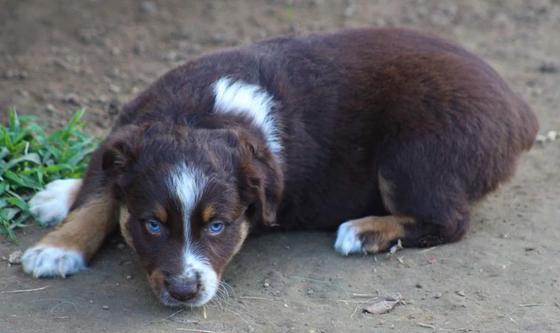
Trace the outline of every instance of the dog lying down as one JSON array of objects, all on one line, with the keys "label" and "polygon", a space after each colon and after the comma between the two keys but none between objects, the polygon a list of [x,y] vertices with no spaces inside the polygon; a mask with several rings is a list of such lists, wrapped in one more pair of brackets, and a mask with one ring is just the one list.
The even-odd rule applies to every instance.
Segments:
[{"label": "dog lying down", "polygon": [[98,250],[106,236],[120,225],[121,233],[146,270],[151,288],[164,305],[203,305],[215,295],[223,270],[251,232],[273,227],[283,230],[337,230],[334,248],[340,254],[383,252],[400,239],[405,247],[424,247],[460,240],[469,225],[469,206],[513,176],[518,155],[532,146],[538,127],[536,116],[488,64],[462,48],[436,37],[399,29],[362,29],[295,37],[276,38],[203,56],[168,72],[123,109],[112,131],[93,155],[84,179],[57,180],[31,200],[32,211],[41,225],[61,224],[23,254],[23,270],[36,277],[67,276],[81,271]]}]

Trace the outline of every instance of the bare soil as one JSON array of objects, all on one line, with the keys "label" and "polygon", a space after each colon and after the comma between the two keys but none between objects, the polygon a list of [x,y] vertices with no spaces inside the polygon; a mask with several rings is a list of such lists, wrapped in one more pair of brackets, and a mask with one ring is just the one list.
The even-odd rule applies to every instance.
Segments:
[{"label": "bare soil", "polygon": [[[121,247],[118,236],[108,242],[86,272],[66,279],[36,280],[22,273],[21,268],[0,260],[0,332],[159,332],[163,331],[252,332],[559,332],[560,324],[560,140],[539,145],[523,157],[516,177],[474,209],[471,230],[462,242],[426,250],[406,249],[393,255],[340,257],[332,249],[334,234],[319,233],[272,234],[250,239],[224,276],[232,289],[205,309],[172,309],[161,306],[153,296],[132,252]],[[384,1],[177,1],[82,1],[0,0],[0,120],[5,120],[7,107],[15,105],[21,113],[36,114],[50,126],[59,126],[81,105],[87,107],[88,132],[101,136],[107,132],[120,106],[168,69],[205,52],[283,34],[361,26],[404,26],[437,33],[459,42],[488,60],[531,105],[540,118],[542,133],[560,129],[560,0]],[[391,295],[399,293],[406,302],[384,315],[363,314],[361,309],[372,301],[354,294]],[[34,226],[20,232],[17,244],[0,240],[0,257],[29,246],[46,231]],[[46,287],[41,290],[11,294],[5,291]]]}]

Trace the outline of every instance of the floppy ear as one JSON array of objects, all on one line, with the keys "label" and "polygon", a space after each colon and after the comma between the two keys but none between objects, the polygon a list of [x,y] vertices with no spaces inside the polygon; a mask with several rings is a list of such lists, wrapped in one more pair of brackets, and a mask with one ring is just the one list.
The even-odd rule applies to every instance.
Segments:
[{"label": "floppy ear", "polygon": [[139,141],[138,139],[142,132],[141,128],[135,125],[129,125],[119,129],[112,133],[104,144],[103,144],[102,165],[103,172],[108,176],[116,179],[118,183],[122,175],[127,172],[137,159],[139,151]]},{"label": "floppy ear", "polygon": [[241,135],[239,138],[240,142],[241,158],[241,174],[243,186],[242,194],[249,205],[245,215],[254,223],[260,223],[268,226],[272,226],[276,225],[276,213],[281,200],[283,189],[283,174],[278,163],[267,148],[258,145],[255,140]]}]

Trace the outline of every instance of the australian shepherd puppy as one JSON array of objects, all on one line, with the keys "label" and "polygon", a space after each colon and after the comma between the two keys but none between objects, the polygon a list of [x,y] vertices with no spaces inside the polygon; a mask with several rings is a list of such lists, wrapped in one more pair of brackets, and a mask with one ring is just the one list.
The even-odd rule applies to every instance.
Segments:
[{"label": "australian shepherd puppy", "polygon": [[223,270],[251,232],[273,227],[284,230],[337,230],[334,248],[340,254],[383,252],[400,239],[404,247],[425,247],[460,240],[469,226],[469,206],[512,176],[520,153],[531,148],[538,128],[536,116],[487,63],[457,45],[429,35],[401,29],[362,29],[295,37],[278,38],[203,56],[168,72],[123,109],[113,129],[93,155],[84,180],[57,180],[31,200],[32,211],[41,225],[61,224],[23,254],[23,270],[36,277],[65,276],[81,271],[98,250],[106,236],[119,226],[123,237],[139,257],[155,295],[166,305],[203,305],[215,295]]}]

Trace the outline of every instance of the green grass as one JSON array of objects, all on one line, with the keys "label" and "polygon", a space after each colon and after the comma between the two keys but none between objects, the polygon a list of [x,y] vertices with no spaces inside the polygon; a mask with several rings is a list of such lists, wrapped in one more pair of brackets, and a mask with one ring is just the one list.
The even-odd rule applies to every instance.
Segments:
[{"label": "green grass", "polygon": [[79,178],[85,170],[90,156],[97,146],[98,140],[83,132],[84,123],[81,119],[84,113],[83,109],[76,112],[64,127],[47,134],[42,126],[36,122],[34,116],[19,116],[14,109],[10,109],[8,122],[5,126],[0,123],[0,234],[14,240],[16,228],[25,226],[30,219],[31,215],[29,210],[28,201],[34,193],[40,190],[48,183],[54,180],[64,178]]}]

